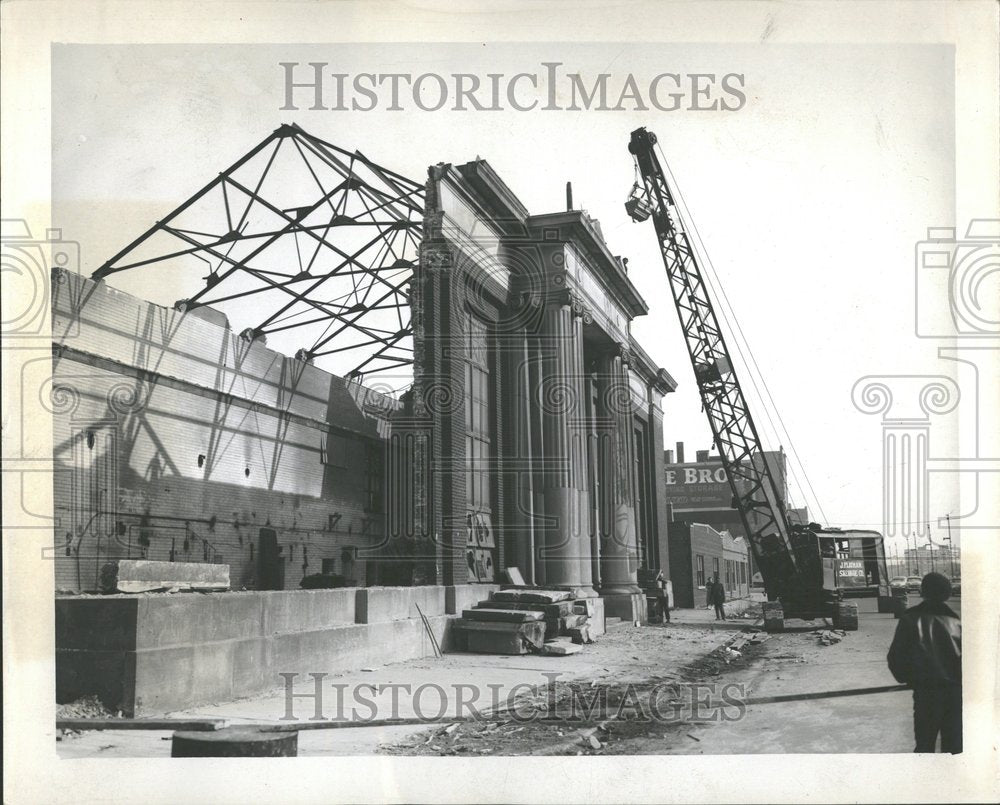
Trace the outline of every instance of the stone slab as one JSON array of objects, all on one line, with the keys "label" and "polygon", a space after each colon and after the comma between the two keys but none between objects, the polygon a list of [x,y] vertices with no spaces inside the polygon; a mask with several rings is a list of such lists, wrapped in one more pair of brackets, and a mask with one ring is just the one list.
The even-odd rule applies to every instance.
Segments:
[{"label": "stone slab", "polygon": [[475,609],[501,609],[535,611],[542,612],[545,618],[555,618],[564,617],[574,613],[575,601],[562,601],[550,604],[544,604],[528,602],[506,601],[499,601],[489,600],[479,602],[475,605]]},{"label": "stone slab", "polygon": [[230,589],[229,564],[218,564],[122,559],[106,564],[101,573],[102,584],[108,592],[137,593],[161,589],[202,590],[222,591]]},{"label": "stone slab", "polygon": [[546,642],[541,653],[554,656],[565,656],[578,653],[582,650],[583,646],[579,644],[558,642]]},{"label": "stone slab", "polygon": [[546,604],[573,599],[572,592],[567,590],[556,590],[537,588],[505,588],[491,594],[490,599],[496,601],[508,601]]},{"label": "stone slab", "polygon": [[539,621],[544,619],[544,615],[541,611],[484,608],[463,610],[462,616],[463,620],[484,622],[493,621],[516,623]]}]

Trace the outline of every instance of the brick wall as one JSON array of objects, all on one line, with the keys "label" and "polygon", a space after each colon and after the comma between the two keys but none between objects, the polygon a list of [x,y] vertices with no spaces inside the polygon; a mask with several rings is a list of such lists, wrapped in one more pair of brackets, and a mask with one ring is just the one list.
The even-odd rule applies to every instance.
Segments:
[{"label": "brick wall", "polygon": [[223,325],[197,313],[179,314],[70,273],[56,272],[53,284],[53,384],[57,590],[94,589],[99,566],[109,558],[129,556],[181,561],[220,561],[229,564],[234,588],[257,586],[257,550],[262,529],[274,529],[281,549],[285,588],[296,588],[302,576],[326,569],[365,584],[367,565],[384,534],[383,500],[371,492],[382,479],[389,414],[396,402],[256,343],[248,344]]},{"label": "brick wall", "polygon": [[[704,607],[708,601],[705,586],[715,573],[717,562],[719,578],[725,584],[727,601],[747,597],[749,593],[750,570],[746,540],[736,539],[705,524],[676,520],[670,523],[669,535],[670,577],[673,582],[676,607]],[[699,584],[698,564],[699,556],[704,564],[703,583]],[[738,572],[741,564],[744,569],[743,576]],[[731,563],[727,577],[727,561]]]}]

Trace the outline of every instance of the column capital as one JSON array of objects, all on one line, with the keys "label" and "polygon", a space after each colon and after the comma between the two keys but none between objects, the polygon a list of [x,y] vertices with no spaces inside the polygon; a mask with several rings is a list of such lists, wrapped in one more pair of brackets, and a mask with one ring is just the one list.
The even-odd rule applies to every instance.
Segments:
[{"label": "column capital", "polygon": [[583,297],[577,290],[564,285],[559,285],[551,294],[549,298],[552,302],[558,305],[570,307],[574,316],[583,318],[589,323],[593,317],[592,310],[586,303]]},{"label": "column capital", "polygon": [[616,342],[613,348],[612,353],[613,357],[617,357],[621,359],[623,363],[627,366],[631,365],[634,362],[635,358],[634,352],[629,344],[625,342]]}]

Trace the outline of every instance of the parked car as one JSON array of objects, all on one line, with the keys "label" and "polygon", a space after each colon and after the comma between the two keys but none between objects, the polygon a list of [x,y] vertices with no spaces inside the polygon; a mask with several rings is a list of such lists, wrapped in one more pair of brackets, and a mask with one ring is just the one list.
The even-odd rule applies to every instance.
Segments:
[{"label": "parked car", "polygon": [[890,579],[890,586],[894,588],[905,588],[907,583],[907,576],[897,576]]},{"label": "parked car", "polygon": [[920,590],[922,578],[921,576],[909,576],[906,580],[906,590],[909,592],[919,592]]},{"label": "parked car", "polygon": [[951,578],[952,592],[952,596],[960,596],[961,592],[961,581],[959,576]]}]

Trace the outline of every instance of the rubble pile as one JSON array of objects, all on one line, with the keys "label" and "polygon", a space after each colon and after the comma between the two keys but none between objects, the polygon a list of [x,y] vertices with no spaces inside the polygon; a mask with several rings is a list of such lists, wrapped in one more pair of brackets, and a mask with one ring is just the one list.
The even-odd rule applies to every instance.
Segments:
[{"label": "rubble pile", "polygon": [[836,629],[828,629],[830,630],[817,629],[812,633],[818,636],[818,641],[821,645],[828,646],[841,642],[847,634],[846,630]]}]

